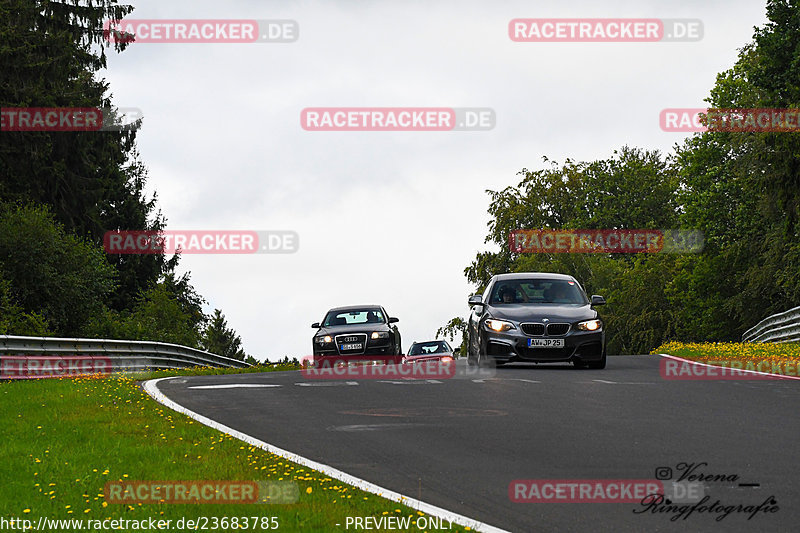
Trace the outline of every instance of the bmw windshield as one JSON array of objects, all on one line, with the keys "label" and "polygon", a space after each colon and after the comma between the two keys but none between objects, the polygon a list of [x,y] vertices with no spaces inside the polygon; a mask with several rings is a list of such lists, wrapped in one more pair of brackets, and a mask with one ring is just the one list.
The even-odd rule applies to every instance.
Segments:
[{"label": "bmw windshield", "polygon": [[490,305],[517,304],[526,304],[539,305],[544,304],[567,305],[587,305],[589,302],[582,290],[574,281],[541,279],[518,280],[507,280],[496,283],[489,300]]}]

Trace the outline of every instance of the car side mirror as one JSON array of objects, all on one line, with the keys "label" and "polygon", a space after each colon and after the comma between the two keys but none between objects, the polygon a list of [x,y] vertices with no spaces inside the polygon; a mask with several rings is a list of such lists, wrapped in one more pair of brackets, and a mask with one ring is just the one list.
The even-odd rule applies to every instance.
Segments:
[{"label": "car side mirror", "polygon": [[316,329],[320,328],[320,323],[318,322],[316,322],[312,324],[311,327]]},{"label": "car side mirror", "polygon": [[388,322],[390,324],[399,322],[399,318],[393,317],[389,317]]},{"label": "car side mirror", "polygon": [[592,295],[591,300],[591,304],[592,306],[599,305],[605,305],[606,301],[604,297],[599,295]]},{"label": "car side mirror", "polygon": [[482,296],[483,295],[478,294],[469,297],[468,302],[469,305],[483,305]]}]

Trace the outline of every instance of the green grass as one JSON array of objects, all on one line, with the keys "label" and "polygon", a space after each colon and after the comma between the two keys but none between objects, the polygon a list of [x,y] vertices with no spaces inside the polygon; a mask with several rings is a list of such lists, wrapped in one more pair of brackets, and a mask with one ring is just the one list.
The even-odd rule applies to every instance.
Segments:
[{"label": "green grass", "polygon": [[[36,520],[41,516],[53,519],[171,519],[209,517],[277,517],[280,531],[344,531],[346,516],[421,516],[417,511],[347,485],[214,430],[166,408],[151,399],[132,378],[118,376],[102,379],[80,378],[7,381],[0,383],[0,416],[3,421],[3,441],[0,452],[3,475],[0,485],[0,517]],[[299,501],[293,504],[113,504],[105,501],[104,488],[108,481],[135,481],[140,480],[248,480],[294,482],[299,486]],[[207,373],[198,369],[178,372],[155,372],[153,376],[199,374]],[[470,530],[453,524],[452,531]],[[420,531],[412,524],[410,531]]]},{"label": "green grass", "polygon": [[289,363],[288,364],[278,363],[259,363],[259,364],[244,368],[231,368],[203,367],[199,366],[176,370],[172,369],[137,372],[128,374],[129,377],[133,377],[138,380],[145,380],[171,376],[190,376],[213,375],[235,374],[250,373],[260,373],[274,371],[281,371],[300,370],[301,366]]}]

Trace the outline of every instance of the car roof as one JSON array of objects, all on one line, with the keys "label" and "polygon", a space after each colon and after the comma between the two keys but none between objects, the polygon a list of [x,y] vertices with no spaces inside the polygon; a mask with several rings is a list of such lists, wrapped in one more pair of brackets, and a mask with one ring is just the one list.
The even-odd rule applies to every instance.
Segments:
[{"label": "car roof", "polygon": [[510,273],[500,274],[493,276],[497,280],[522,279],[558,279],[563,280],[576,281],[573,276],[557,273],[535,272],[519,272],[515,273]]},{"label": "car roof", "polygon": [[382,306],[373,304],[369,304],[365,305],[357,305],[338,307],[329,309],[328,313],[333,312],[352,311],[371,310],[378,310],[382,309]]},{"label": "car roof", "polygon": [[417,344],[425,344],[437,342],[447,342],[441,339],[435,339],[437,340],[418,341],[413,342],[412,345]]}]

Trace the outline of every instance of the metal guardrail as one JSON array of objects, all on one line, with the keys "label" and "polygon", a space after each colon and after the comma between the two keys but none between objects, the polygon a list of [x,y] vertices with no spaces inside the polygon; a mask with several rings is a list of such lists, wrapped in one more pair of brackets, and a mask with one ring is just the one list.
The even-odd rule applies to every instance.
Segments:
[{"label": "metal guardrail", "polygon": [[248,363],[192,348],[174,344],[148,341],[12,336],[0,335],[0,378],[54,377],[83,373],[103,373],[166,369],[176,369],[200,366],[242,368],[251,367]]},{"label": "metal guardrail", "polygon": [[742,337],[742,342],[773,342],[777,343],[792,342],[800,342],[800,306],[787,311],[769,316],[750,329],[745,332]]}]

